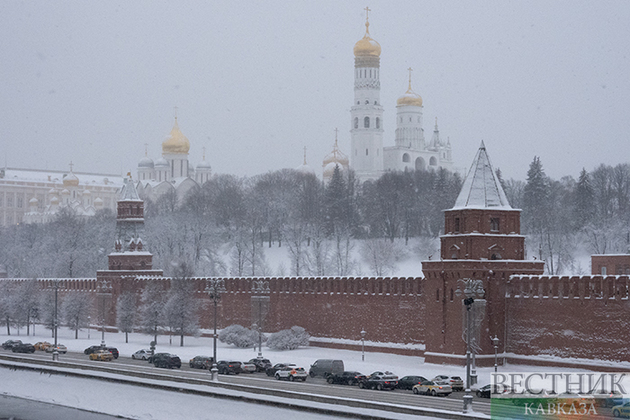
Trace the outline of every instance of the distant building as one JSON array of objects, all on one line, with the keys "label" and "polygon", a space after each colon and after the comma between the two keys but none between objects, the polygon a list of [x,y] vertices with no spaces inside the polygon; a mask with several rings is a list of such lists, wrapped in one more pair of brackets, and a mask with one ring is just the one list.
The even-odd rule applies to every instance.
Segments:
[{"label": "distant building", "polygon": [[351,110],[351,145],[349,166],[355,171],[357,178],[361,181],[378,178],[386,171],[423,170],[443,168],[453,170],[453,165],[450,141],[441,140],[436,118],[433,134],[430,140],[425,139],[423,125],[423,101],[421,96],[413,91],[411,84],[411,68],[410,72],[408,89],[397,101],[396,127],[395,131],[394,146],[383,147],[384,128],[383,121],[384,108],[380,100],[380,61],[381,47],[378,42],[370,37],[368,21],[366,17],[366,31],[364,37],[354,45],[355,62],[354,79],[354,101]]},{"label": "distant building", "polygon": [[211,178],[211,166],[205,159],[205,151],[202,160],[195,169],[188,160],[190,145],[188,138],[182,133],[178,125],[177,117],[175,117],[175,123],[170,133],[162,144],[162,157],[154,162],[150,157],[146,156],[139,161],[137,171],[137,190],[141,198],[154,200],[167,193],[172,192],[176,193],[180,202],[190,190],[201,185]]},{"label": "distant building", "polygon": [[80,216],[91,216],[101,209],[109,209],[115,212],[117,192],[122,187],[122,177],[118,175],[100,174],[71,171],[67,172],[51,170],[5,168],[0,170],[0,226],[8,226],[23,223],[42,223],[51,221],[62,208],[70,208]]},{"label": "distant building", "polygon": [[609,275],[630,275],[630,254],[600,254],[591,256],[591,274],[604,276]]}]

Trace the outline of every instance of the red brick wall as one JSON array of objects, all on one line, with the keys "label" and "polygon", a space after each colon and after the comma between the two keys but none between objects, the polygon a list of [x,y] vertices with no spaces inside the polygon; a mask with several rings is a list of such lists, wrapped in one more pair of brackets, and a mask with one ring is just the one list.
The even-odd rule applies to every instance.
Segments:
[{"label": "red brick wall", "polygon": [[626,275],[630,274],[630,254],[621,254],[617,255],[591,255],[591,274],[596,275],[602,274],[602,267],[606,267],[606,275],[620,275],[624,274]]}]

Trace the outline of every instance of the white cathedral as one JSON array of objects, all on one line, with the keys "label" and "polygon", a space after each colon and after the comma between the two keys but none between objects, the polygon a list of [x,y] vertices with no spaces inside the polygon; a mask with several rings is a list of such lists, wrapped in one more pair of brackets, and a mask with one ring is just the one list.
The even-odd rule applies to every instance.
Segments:
[{"label": "white cathedral", "polygon": [[[430,142],[425,140],[423,125],[423,99],[412,90],[410,73],[408,90],[397,101],[397,107],[395,138],[395,146],[383,147],[383,107],[380,101],[380,61],[381,45],[369,36],[369,22],[366,17],[366,31],[364,37],[354,45],[355,66],[354,101],[351,110],[351,147],[349,164],[344,155],[338,162],[330,159],[330,155],[323,161],[324,179],[328,180],[335,165],[339,165],[341,169],[353,168],[359,181],[373,180],[378,178],[386,171],[423,170],[442,168],[453,170],[453,165],[450,141],[443,142],[440,138],[436,119],[434,131]],[[339,154],[336,141],[333,154]]]}]

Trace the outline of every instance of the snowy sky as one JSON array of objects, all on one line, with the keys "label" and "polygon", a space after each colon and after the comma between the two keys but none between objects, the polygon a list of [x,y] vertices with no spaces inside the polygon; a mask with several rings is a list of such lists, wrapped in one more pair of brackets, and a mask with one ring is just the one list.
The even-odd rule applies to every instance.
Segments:
[{"label": "snowy sky", "polygon": [[[350,109],[353,97],[353,45],[364,35],[365,1],[250,1],[4,2],[0,19],[0,130],[2,136],[1,161],[11,167],[66,169],[72,160],[77,171],[134,172],[147,144],[150,157],[159,158],[162,141],[172,128],[175,105],[181,130],[191,140],[190,161],[197,165],[205,148],[214,172],[250,175],[301,164],[305,145],[309,164],[320,171],[322,158],[332,149],[335,127],[339,128],[340,147],[348,154],[350,142]],[[549,176],[578,175],[582,167],[590,170],[601,163],[616,164],[628,161],[630,121],[625,112],[630,101],[630,28],[630,2],[624,1],[374,1],[369,2],[371,36],[381,44],[381,100],[385,108],[385,146],[394,145],[395,101],[407,88],[408,67],[413,67],[413,89],[424,98],[424,128],[429,137],[437,115],[442,136],[450,137],[456,166],[464,168],[470,164],[482,139],[494,163],[508,178],[524,179],[530,162],[538,154]]]}]

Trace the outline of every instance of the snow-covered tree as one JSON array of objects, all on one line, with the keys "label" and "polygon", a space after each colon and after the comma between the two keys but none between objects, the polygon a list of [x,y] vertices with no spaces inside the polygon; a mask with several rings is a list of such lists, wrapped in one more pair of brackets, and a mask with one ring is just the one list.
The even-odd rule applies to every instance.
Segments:
[{"label": "snow-covered tree", "polygon": [[363,259],[368,265],[373,274],[377,276],[386,276],[394,272],[396,268],[397,259],[404,253],[404,249],[395,242],[382,238],[380,239],[368,239],[363,242],[361,248],[361,254]]},{"label": "snow-covered tree", "polygon": [[136,317],[138,308],[135,294],[131,292],[125,292],[118,297],[116,307],[116,323],[117,327],[120,331],[125,333],[125,342],[128,343],[128,333],[133,332],[136,322]]},{"label": "snow-covered tree", "polygon": [[22,282],[14,292],[14,296],[12,302],[13,317],[18,327],[25,325],[27,329],[27,335],[30,335],[30,325],[33,320],[38,318],[40,288],[37,279],[33,279],[28,281]]},{"label": "snow-covered tree", "polygon": [[142,327],[145,333],[150,334],[154,336],[154,340],[157,344],[157,336],[159,332],[159,328],[164,325],[164,315],[163,310],[165,303],[165,298],[166,294],[160,281],[156,279],[149,280],[143,290],[141,298],[141,311]]},{"label": "snow-covered tree", "polygon": [[171,287],[168,293],[168,297],[164,306],[164,316],[166,323],[173,332],[180,336],[180,346],[184,346],[184,335],[189,334],[197,335],[199,331],[198,301],[195,296],[196,291],[192,279],[191,281],[192,272],[189,266],[184,263],[179,263],[175,269],[175,274],[171,280]]},{"label": "snow-covered tree", "polygon": [[65,298],[61,307],[62,318],[64,322],[71,330],[75,331],[75,339],[78,339],[78,331],[88,326],[88,317],[93,306],[93,300],[91,295],[80,292],[69,293]]},{"label": "snow-covered tree", "polygon": [[[240,348],[246,348],[253,347],[258,341],[258,332],[254,330],[249,329],[237,324],[233,324],[221,330],[218,335],[219,342],[220,341],[230,345],[234,345]],[[265,336],[262,336],[263,340],[267,340]]]},{"label": "snow-covered tree", "polygon": [[294,326],[289,329],[283,330],[270,335],[267,341],[267,347],[277,350],[291,350],[296,349],[301,346],[308,346],[310,337],[304,328],[298,326]]}]

